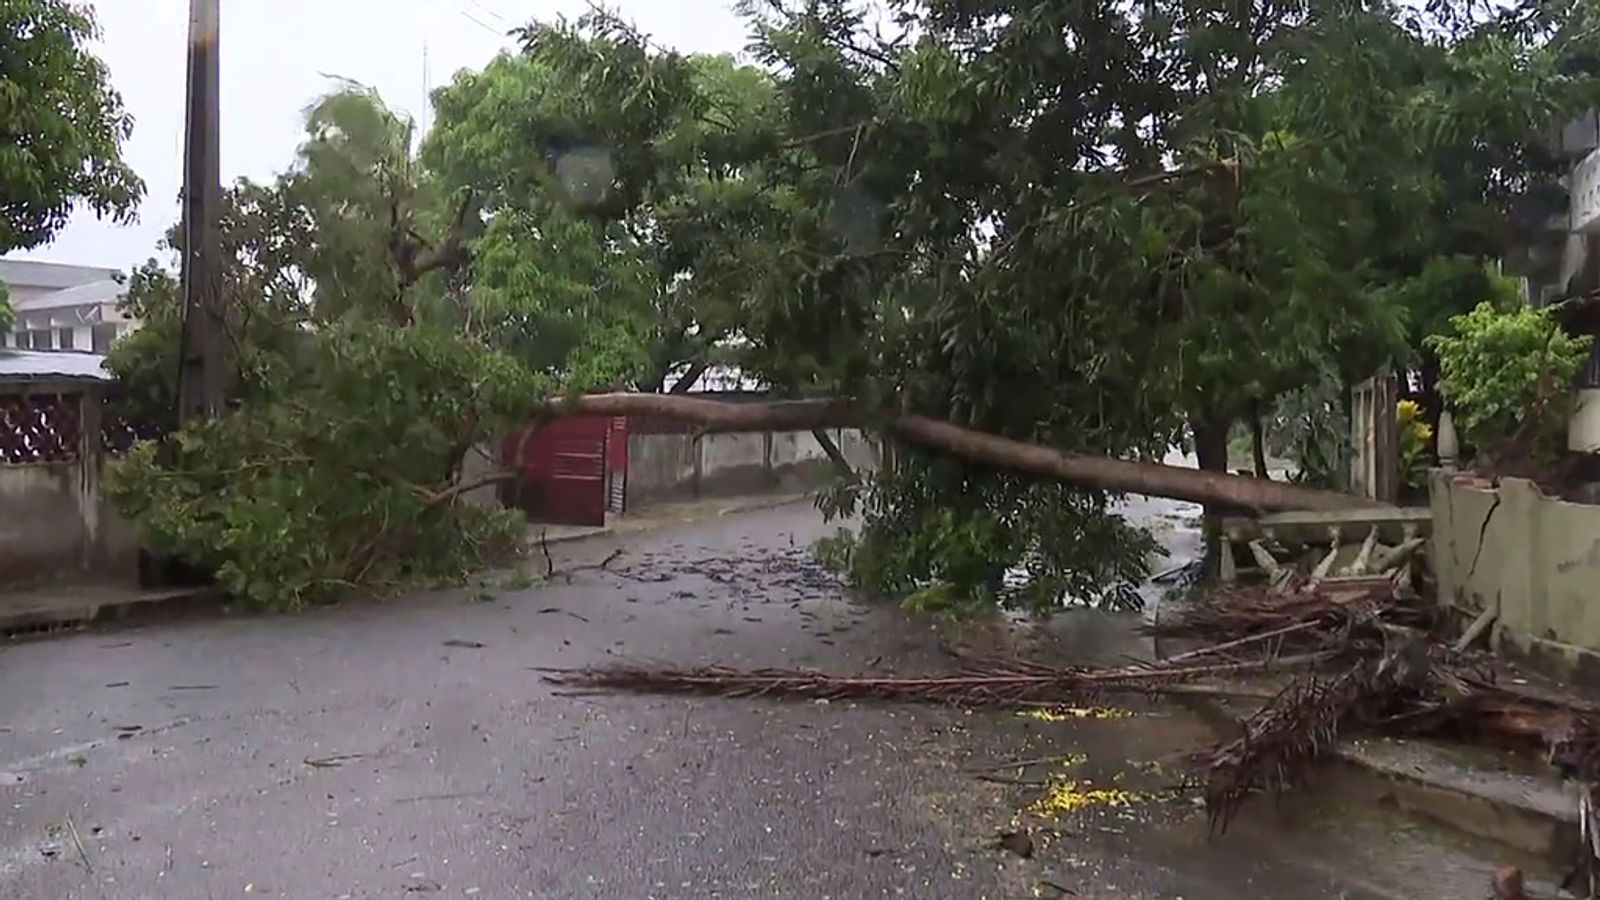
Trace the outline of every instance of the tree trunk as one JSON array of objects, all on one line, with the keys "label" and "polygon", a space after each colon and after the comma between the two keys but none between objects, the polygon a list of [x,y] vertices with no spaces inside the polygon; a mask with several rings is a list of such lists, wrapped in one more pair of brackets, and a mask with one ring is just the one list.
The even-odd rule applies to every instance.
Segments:
[{"label": "tree trunk", "polygon": [[[1221,477],[1228,477],[1228,450],[1230,423],[1225,417],[1212,416],[1205,419],[1190,419],[1190,429],[1194,442],[1197,461],[1201,473]],[[1213,574],[1220,571],[1221,554],[1231,552],[1221,539],[1221,520],[1226,513],[1237,508],[1236,504],[1209,500],[1203,501],[1203,566],[1205,571]],[[1249,479],[1258,483],[1260,479]]]},{"label": "tree trunk", "polygon": [[836,428],[876,428],[908,443],[975,463],[1089,488],[1172,498],[1205,504],[1210,508],[1265,511],[1367,508],[1384,505],[1348,494],[1225,474],[1227,429],[1202,429],[1196,440],[1203,470],[1105,457],[1069,454],[921,416],[876,416],[840,400],[781,401],[769,403],[726,403],[673,394],[591,394],[553,400],[540,405],[534,413],[549,417],[578,414],[655,416],[698,425],[702,432],[805,431]]},{"label": "tree trunk", "polygon": [[1440,366],[1437,356],[1431,350],[1423,349],[1420,376],[1420,391],[1417,400],[1422,409],[1422,414],[1431,431],[1428,450],[1431,457],[1437,458],[1437,441],[1440,416],[1443,411],[1443,399],[1439,392]]},{"label": "tree trunk", "polygon": [[1198,466],[1201,471],[1224,473],[1228,472],[1228,443],[1230,423],[1225,419],[1214,417],[1208,420],[1191,419],[1190,428],[1194,443]]},{"label": "tree trunk", "polygon": [[1270,478],[1266,456],[1264,430],[1262,419],[1261,407],[1259,401],[1252,401],[1249,418],[1249,425],[1251,432],[1253,457],[1256,477],[1263,479]]}]

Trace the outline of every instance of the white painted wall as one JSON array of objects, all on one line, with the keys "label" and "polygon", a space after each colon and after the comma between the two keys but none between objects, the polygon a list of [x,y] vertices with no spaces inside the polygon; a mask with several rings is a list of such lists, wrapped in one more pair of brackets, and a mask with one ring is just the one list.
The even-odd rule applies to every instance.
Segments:
[{"label": "white painted wall", "polygon": [[[0,347],[14,348],[18,346],[17,332],[47,330],[52,333],[50,350],[94,351],[93,335],[96,324],[116,325],[118,337],[137,327],[139,322],[126,316],[113,304],[100,304],[97,315],[96,307],[68,307],[59,309],[18,312],[15,321],[8,331],[0,332]],[[69,348],[61,347],[60,334],[63,329],[71,329],[73,345]]]},{"label": "white painted wall", "polygon": [[1571,231],[1587,233],[1600,231],[1600,149],[1588,153],[1574,168],[1569,180],[1571,225]]}]

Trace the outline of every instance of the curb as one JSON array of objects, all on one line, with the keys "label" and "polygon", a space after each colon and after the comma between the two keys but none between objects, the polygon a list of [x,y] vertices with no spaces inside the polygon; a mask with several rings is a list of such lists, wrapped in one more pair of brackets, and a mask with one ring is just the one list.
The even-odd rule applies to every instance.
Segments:
[{"label": "curb", "polygon": [[[1573,859],[1580,845],[1577,798],[1552,777],[1484,769],[1467,763],[1441,747],[1424,742],[1382,738],[1359,738],[1339,744],[1325,759],[1373,788],[1378,802],[1391,804],[1403,814],[1554,861]],[[1238,710],[1222,699],[1202,697],[1182,697],[1181,702],[1224,739],[1238,734]]]},{"label": "curb", "polygon": [[162,617],[221,606],[228,599],[221,589],[214,587],[203,587],[151,592],[130,593],[127,598],[7,612],[0,610],[0,637],[15,639],[48,636],[57,632],[113,622],[127,624],[146,622]]},{"label": "curb", "polygon": [[[698,514],[687,515],[679,518],[652,520],[635,520],[631,525],[625,513],[619,523],[590,527],[583,530],[544,537],[543,543],[550,546],[601,537],[615,537],[647,533],[676,525],[704,521],[729,515],[770,509],[797,503],[812,496],[807,492],[730,499],[729,504]],[[530,527],[529,544],[536,545],[540,541]]]},{"label": "curb", "polygon": [[1381,738],[1357,740],[1340,746],[1335,755],[1343,765],[1384,782],[1387,792],[1401,812],[1543,857],[1563,861],[1575,858],[1580,845],[1577,797],[1552,778],[1509,772],[1493,771],[1462,764],[1442,749],[1425,743]]},{"label": "curb", "polygon": [[[226,603],[228,596],[218,587],[205,587],[161,591],[129,592],[127,597],[13,611],[0,610],[0,638],[16,640],[51,636],[57,633],[107,623],[130,624],[148,623],[157,619],[196,611],[216,609]],[[645,533],[678,524],[707,520],[733,514],[773,508],[798,502],[810,495],[789,493],[740,499],[731,498],[727,505],[677,519],[639,520],[635,527],[629,527],[626,519],[616,524],[548,537],[544,543],[554,545],[601,537],[619,537]],[[534,543],[538,538],[530,537],[529,542]]]}]

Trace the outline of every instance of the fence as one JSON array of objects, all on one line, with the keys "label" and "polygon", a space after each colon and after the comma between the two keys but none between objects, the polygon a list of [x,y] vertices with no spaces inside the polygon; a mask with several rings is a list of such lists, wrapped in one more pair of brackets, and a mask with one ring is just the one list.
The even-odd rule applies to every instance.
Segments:
[{"label": "fence", "polygon": [[139,553],[133,529],[100,494],[102,464],[109,451],[123,450],[132,442],[134,430],[119,422],[106,429],[105,392],[98,383],[68,382],[28,381],[0,383],[0,510],[0,587],[93,577],[136,579]]},{"label": "fence", "polygon": [[1398,396],[1398,382],[1392,374],[1370,378],[1352,389],[1352,442],[1351,491],[1359,495],[1389,503],[1397,502],[1400,491],[1400,475],[1396,411]]},{"label": "fence", "polygon": [[[694,435],[678,433],[637,433],[630,433],[627,487],[629,509],[655,501],[765,491],[799,490],[817,486],[832,476],[832,464],[823,446],[811,432],[782,432]],[[855,429],[834,429],[826,432],[852,467],[859,470],[875,470],[882,459],[878,443]]]}]

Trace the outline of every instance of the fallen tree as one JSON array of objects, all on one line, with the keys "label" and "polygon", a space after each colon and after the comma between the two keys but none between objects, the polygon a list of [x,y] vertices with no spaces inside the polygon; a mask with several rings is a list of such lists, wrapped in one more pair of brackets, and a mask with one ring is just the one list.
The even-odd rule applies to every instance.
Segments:
[{"label": "fallen tree", "polygon": [[1268,480],[1141,461],[1067,453],[919,415],[882,416],[837,399],[736,403],[661,394],[613,393],[562,398],[544,403],[536,412],[547,417],[582,414],[651,416],[694,424],[703,433],[816,430],[834,428],[863,428],[882,431],[910,444],[977,464],[1088,488],[1161,497],[1259,512],[1293,510],[1327,510],[1371,507],[1379,504],[1353,495]]}]

